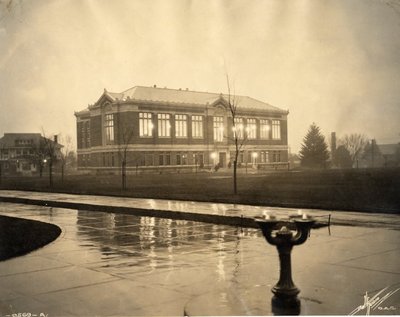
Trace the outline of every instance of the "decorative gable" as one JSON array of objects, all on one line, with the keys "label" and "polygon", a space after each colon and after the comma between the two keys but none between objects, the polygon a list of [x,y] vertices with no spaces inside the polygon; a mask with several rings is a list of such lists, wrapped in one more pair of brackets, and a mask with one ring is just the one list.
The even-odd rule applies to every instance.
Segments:
[{"label": "decorative gable", "polygon": [[104,92],[98,100],[92,107],[101,107],[101,108],[105,107],[109,107],[115,100],[105,89]]},{"label": "decorative gable", "polygon": [[210,104],[212,107],[221,109],[226,111],[227,110],[229,109],[229,104],[228,102],[222,94],[220,94],[218,98],[214,99]]}]

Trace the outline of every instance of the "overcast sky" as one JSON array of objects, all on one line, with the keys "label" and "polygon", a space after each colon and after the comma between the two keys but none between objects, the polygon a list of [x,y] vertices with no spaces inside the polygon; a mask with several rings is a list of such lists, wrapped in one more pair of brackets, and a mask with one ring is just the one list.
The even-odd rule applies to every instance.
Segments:
[{"label": "overcast sky", "polygon": [[363,133],[382,144],[400,142],[400,3],[393,0],[286,0],[238,1],[200,0],[196,1],[70,0],[0,0],[0,136],[5,132],[40,132],[42,128],[48,134],[76,135],[74,111],[82,110],[99,98],[105,88],[113,92],[120,92],[136,85],[169,87],[214,92],[226,92],[226,71],[234,82],[236,93],[253,97],[289,111],[289,145],[294,153],[299,150],[302,139],[311,123],[315,121],[327,138],[333,130],[339,137],[347,133]]}]

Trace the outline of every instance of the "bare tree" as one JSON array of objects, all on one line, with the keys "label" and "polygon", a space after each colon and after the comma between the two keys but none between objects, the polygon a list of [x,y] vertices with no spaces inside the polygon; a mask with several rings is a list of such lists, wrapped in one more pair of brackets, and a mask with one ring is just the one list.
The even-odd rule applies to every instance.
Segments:
[{"label": "bare tree", "polygon": [[344,146],[348,151],[349,152],[353,167],[357,162],[361,155],[367,142],[367,137],[362,134],[354,133],[349,135],[345,135],[344,137],[339,140],[339,144]]},{"label": "bare tree", "polygon": [[66,169],[75,169],[77,164],[77,156],[75,151],[73,150],[70,150],[66,159]]},{"label": "bare tree", "polygon": [[62,183],[64,180],[64,176],[67,165],[68,160],[70,156],[70,154],[72,150],[72,139],[70,135],[65,135],[63,138],[60,134],[60,140],[63,145],[63,148],[62,146],[60,154],[61,170],[61,179]]},{"label": "bare tree", "polygon": [[53,186],[53,167],[59,158],[59,156],[60,150],[62,146],[58,144],[57,138],[56,134],[54,137],[54,141],[46,137],[46,135],[43,129],[42,130],[42,134],[43,136],[41,142],[43,142],[43,148],[46,162],[48,163],[49,169],[49,187],[52,188]]},{"label": "bare tree", "polygon": [[398,0],[383,0],[384,3],[388,6],[400,17],[400,1]]},{"label": "bare tree", "polygon": [[[240,152],[245,144],[247,139],[248,131],[244,128],[243,123],[239,123],[237,119],[238,119],[238,108],[239,104],[238,99],[235,94],[236,93],[231,94],[231,86],[228,75],[226,75],[227,85],[228,90],[227,101],[227,106],[230,113],[230,117],[232,121],[232,127],[233,133],[232,140],[234,144],[235,149],[234,153],[233,168],[233,190],[236,195],[238,191],[237,188],[237,169],[238,159]],[[228,133],[229,136],[229,130]]]},{"label": "bare tree", "polygon": [[42,139],[42,137],[40,137],[34,145],[33,150],[32,148],[33,152],[32,159],[34,164],[39,167],[39,177],[42,178],[44,165],[44,161],[46,157],[45,144]]},{"label": "bare tree", "polygon": [[127,126],[121,127],[121,124],[118,124],[120,133],[119,132],[118,140],[119,144],[118,149],[118,153],[120,161],[121,171],[121,182],[122,190],[126,190],[127,186],[126,181],[126,171],[127,159],[127,155],[129,144],[130,144],[133,137],[133,129],[129,129]]}]

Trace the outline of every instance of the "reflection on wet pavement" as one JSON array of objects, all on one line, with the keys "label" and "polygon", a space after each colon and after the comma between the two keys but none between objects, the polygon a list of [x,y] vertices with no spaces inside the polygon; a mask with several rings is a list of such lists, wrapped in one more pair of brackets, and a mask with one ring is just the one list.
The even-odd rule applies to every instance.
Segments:
[{"label": "reflection on wet pavement", "polygon": [[[181,305],[174,315],[182,313],[184,305],[191,297],[220,288],[225,289],[229,283],[238,284],[247,277],[239,274],[241,266],[244,268],[252,251],[246,256],[241,241],[258,239],[262,242],[265,257],[268,253],[256,229],[248,229],[189,221],[98,212],[22,205],[13,205],[12,213],[6,209],[9,204],[0,204],[0,214],[33,219],[55,223],[63,229],[61,237],[53,243],[30,255],[38,254],[47,261],[53,261],[56,268],[62,263],[73,268],[78,267],[109,275],[110,282],[119,279],[126,281],[134,281],[136,287],[156,287],[180,295],[175,300]],[[77,284],[81,287],[89,287],[94,281],[82,284],[80,280]],[[103,282],[105,276],[101,277],[97,282]],[[43,293],[36,296],[44,297]],[[70,279],[75,279],[73,274]]]},{"label": "reflection on wet pavement", "polygon": [[[254,229],[246,229],[180,220],[176,220],[147,217],[138,217],[130,215],[96,213],[92,212],[78,211],[76,218],[77,232],[70,233],[79,240],[79,246],[92,251],[96,250],[101,252],[101,261],[91,265],[93,268],[118,274],[127,274],[141,272],[165,271],[185,267],[198,267],[201,262],[209,257],[216,257],[216,266],[214,270],[218,276],[218,280],[225,279],[224,267],[225,263],[234,260],[240,252],[240,240],[249,237],[258,236],[258,232]],[[69,237],[68,230],[65,237]]]},{"label": "reflection on wet pavement", "polygon": [[[25,256],[0,263],[0,312],[0,316],[24,311],[45,312],[50,316],[111,315],[181,315],[186,304],[196,298],[215,299],[214,303],[228,303],[228,298],[236,298],[246,314],[259,315],[266,313],[267,298],[279,275],[278,257],[275,248],[267,244],[258,229],[251,229],[189,221],[57,208],[1,203],[0,214],[49,222],[59,225],[63,231],[57,240],[43,248]],[[363,228],[333,226],[330,234],[327,228],[314,230],[306,243],[295,248],[292,255],[294,280],[301,290],[300,296],[304,302],[302,314],[348,314],[366,291],[370,292],[399,283],[398,266],[398,244],[399,232],[374,228]],[[330,303],[335,298],[341,298],[342,303],[340,307]],[[391,263],[379,262],[383,255],[392,259]],[[372,269],[374,279],[365,279],[361,277],[370,275]]]}]

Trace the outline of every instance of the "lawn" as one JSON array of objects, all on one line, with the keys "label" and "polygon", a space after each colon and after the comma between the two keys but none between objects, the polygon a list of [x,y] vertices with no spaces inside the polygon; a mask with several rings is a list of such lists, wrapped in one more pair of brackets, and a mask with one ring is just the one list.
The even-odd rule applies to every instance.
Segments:
[{"label": "lawn", "polygon": [[57,238],[61,234],[61,229],[55,225],[37,221],[4,216],[0,216],[0,260],[5,260],[13,257],[22,255],[44,246]]},{"label": "lawn", "polygon": [[67,175],[62,183],[59,175],[55,175],[53,188],[49,188],[47,177],[3,177],[0,188],[62,192],[150,198],[159,198],[202,201],[240,203],[246,204],[306,208],[317,208],[335,210],[346,210],[396,213],[400,211],[400,168],[370,169],[287,171],[262,172],[252,171],[248,173],[241,171],[238,176],[238,195],[233,195],[232,175],[231,171],[171,174],[150,174],[128,175],[126,190],[121,190],[121,180],[119,175]]}]

